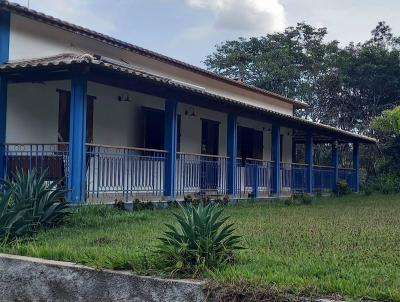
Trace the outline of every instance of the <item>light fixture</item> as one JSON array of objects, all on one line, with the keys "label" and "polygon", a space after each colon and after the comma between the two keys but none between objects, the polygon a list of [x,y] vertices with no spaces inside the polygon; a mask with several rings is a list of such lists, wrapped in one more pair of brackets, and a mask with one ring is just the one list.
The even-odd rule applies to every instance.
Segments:
[{"label": "light fixture", "polygon": [[194,108],[193,107],[189,107],[189,108],[185,110],[185,116],[196,117],[197,115],[195,112]]},{"label": "light fixture", "polygon": [[118,97],[118,101],[121,102],[130,102],[132,101],[129,94],[127,93],[125,93],[119,96]]}]

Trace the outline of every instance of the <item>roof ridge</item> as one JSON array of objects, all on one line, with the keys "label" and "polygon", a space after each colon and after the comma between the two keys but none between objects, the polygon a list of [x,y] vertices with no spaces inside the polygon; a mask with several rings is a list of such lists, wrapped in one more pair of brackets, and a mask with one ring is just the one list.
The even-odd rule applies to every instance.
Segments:
[{"label": "roof ridge", "polygon": [[308,107],[308,104],[302,101],[292,99],[264,89],[243,82],[237,81],[191,64],[179,60],[136,45],[98,32],[60,19],[37,11],[7,0],[0,0],[0,8],[5,8],[26,17],[35,18],[39,19],[39,21],[53,25],[66,30],[72,31],[78,34],[84,35],[121,48],[125,48],[138,53],[141,55],[147,56],[165,63],[175,65],[180,67],[212,78],[238,87],[268,96],[293,105],[302,108]]}]

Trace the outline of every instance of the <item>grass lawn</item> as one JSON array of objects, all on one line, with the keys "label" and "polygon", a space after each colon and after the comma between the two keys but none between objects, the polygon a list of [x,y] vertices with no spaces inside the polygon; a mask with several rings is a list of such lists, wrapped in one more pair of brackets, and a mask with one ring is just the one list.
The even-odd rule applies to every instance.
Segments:
[{"label": "grass lawn", "polygon": [[[238,263],[209,273],[204,277],[223,283],[235,284],[245,282],[256,288],[273,287],[281,292],[299,294],[328,294],[337,293],[348,297],[400,301],[400,195],[374,195],[370,196],[354,195],[349,197],[339,198],[321,198],[311,205],[293,206],[286,206],[281,202],[258,202],[226,207],[226,212],[236,223],[238,233],[244,237],[244,246],[248,248],[238,253]],[[68,223],[60,228],[40,233],[34,240],[18,242],[10,246],[1,246],[2,252],[52,259],[71,261],[101,268],[132,269],[135,273],[148,274],[162,274],[152,269],[155,267],[153,251],[164,227],[163,223],[172,221],[172,212],[177,209],[131,212],[125,212],[97,207],[84,207],[70,217]]]}]

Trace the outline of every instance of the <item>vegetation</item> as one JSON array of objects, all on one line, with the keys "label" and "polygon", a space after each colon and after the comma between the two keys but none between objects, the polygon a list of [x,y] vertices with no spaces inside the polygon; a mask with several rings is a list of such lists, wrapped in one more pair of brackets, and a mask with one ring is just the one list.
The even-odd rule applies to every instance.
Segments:
[{"label": "vegetation", "polygon": [[201,203],[197,206],[189,204],[181,207],[181,213],[175,215],[179,227],[170,224],[166,224],[167,230],[161,240],[162,244],[159,245],[158,250],[161,265],[167,270],[175,273],[188,274],[195,276],[209,269],[214,269],[225,263],[233,262],[235,251],[243,248],[239,245],[241,237],[234,235],[233,223],[226,224],[229,217],[223,217],[223,209],[216,204],[206,204]]},{"label": "vegetation", "polygon": [[345,179],[339,179],[337,183],[337,188],[336,192],[337,196],[341,197],[342,196],[348,195],[352,193],[352,191],[347,182]]},{"label": "vegetation", "polygon": [[[400,301],[400,269],[398,265],[400,241],[400,195],[349,195],[342,198],[315,198],[311,205],[299,205],[285,206],[283,202],[277,203],[255,202],[225,207],[225,213],[235,225],[237,234],[241,236],[246,249],[237,252],[236,260],[232,265],[223,266],[216,270],[208,270],[203,273],[203,277],[213,280],[212,284],[227,284],[232,290],[225,294],[233,294],[238,291],[251,294],[260,292],[277,294],[314,295],[337,293],[347,297]],[[154,252],[159,244],[158,236],[166,229],[164,223],[174,223],[174,213],[178,213],[179,209],[173,208],[165,210],[148,210],[131,212],[105,208],[101,206],[93,207],[86,206],[77,209],[75,213],[69,217],[64,225],[58,228],[42,230],[34,239],[21,239],[2,247],[2,252],[76,262],[100,268],[129,269],[141,274],[163,275],[165,272],[158,262],[158,255]]]},{"label": "vegetation", "polygon": [[[371,38],[364,42],[352,42],[347,45],[341,46],[338,41],[329,41],[327,28],[317,28],[301,22],[295,27],[288,27],[284,32],[268,34],[264,36],[227,41],[217,46],[215,51],[207,57],[204,62],[208,69],[228,77],[243,79],[246,83],[306,102],[311,106],[304,110],[297,110],[296,115],[343,129],[380,138],[380,149],[373,146],[361,146],[361,166],[363,170],[363,178],[368,181],[383,174],[400,171],[400,139],[398,133],[395,139],[392,133],[399,129],[399,124],[393,122],[399,114],[399,108],[392,112],[385,111],[382,118],[375,122],[376,128],[385,128],[383,132],[371,129],[370,122],[384,111],[400,105],[400,37],[393,34],[391,28],[384,22],[380,22],[371,33]],[[324,165],[330,165],[330,148],[320,144],[316,149],[315,155],[318,163]],[[346,167],[351,166],[351,151],[348,145],[341,145],[341,166]],[[304,157],[300,148],[298,158]]]},{"label": "vegetation", "polygon": [[65,216],[69,211],[69,204],[64,201],[65,191],[58,188],[59,182],[46,183],[46,173],[39,175],[34,170],[25,174],[17,172],[12,179],[6,180],[1,187],[0,192],[0,239],[4,241],[14,240],[19,237],[35,234],[41,228],[48,228],[60,224]]},{"label": "vegetation", "polygon": [[396,192],[400,192],[400,105],[390,110],[383,111],[382,115],[373,119],[372,123],[372,127],[380,138],[379,150],[380,155],[376,161],[376,169],[378,173],[369,179],[368,186],[377,191],[387,194]]}]

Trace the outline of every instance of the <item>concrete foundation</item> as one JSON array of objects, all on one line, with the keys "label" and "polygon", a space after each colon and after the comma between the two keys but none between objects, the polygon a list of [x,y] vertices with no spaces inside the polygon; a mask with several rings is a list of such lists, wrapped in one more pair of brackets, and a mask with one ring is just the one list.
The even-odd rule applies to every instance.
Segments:
[{"label": "concrete foundation", "polygon": [[204,283],[196,281],[184,280],[170,280],[132,275],[130,272],[118,272],[106,270],[99,270],[71,263],[38,259],[34,258],[0,254],[0,301],[127,301],[164,301],[190,302],[205,301],[203,290]]}]

